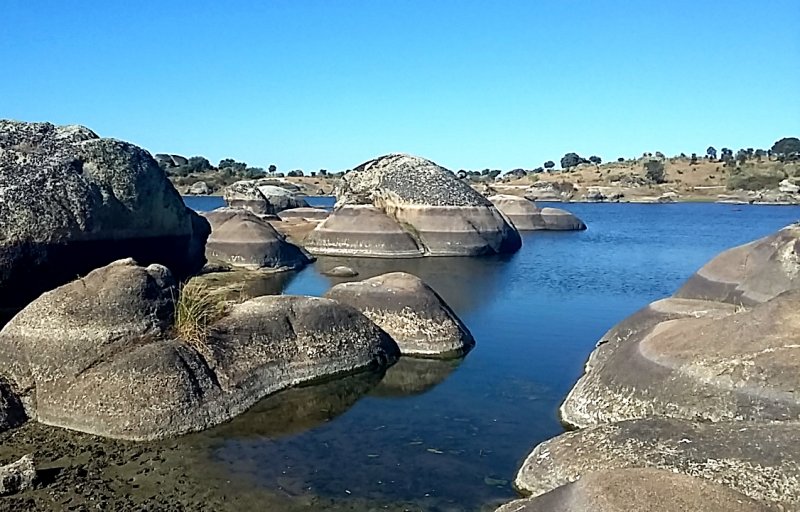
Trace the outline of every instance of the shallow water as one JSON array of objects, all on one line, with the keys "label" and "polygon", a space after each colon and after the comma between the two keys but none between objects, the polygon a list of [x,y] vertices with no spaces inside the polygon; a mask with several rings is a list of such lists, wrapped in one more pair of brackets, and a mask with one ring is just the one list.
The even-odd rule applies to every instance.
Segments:
[{"label": "shallow water", "polygon": [[398,501],[415,510],[479,510],[515,496],[510,484],[520,463],[534,445],[563,431],[557,419],[557,406],[582,372],[584,361],[602,334],[617,322],[653,300],[669,295],[702,264],[724,249],[758,238],[800,219],[800,207],[702,204],[637,205],[633,204],[558,204],[580,216],[590,228],[584,232],[525,233],[523,250],[509,257],[394,260],[323,258],[285,282],[284,293],[319,295],[341,280],[322,276],[318,270],[345,263],[360,272],[359,279],[399,269],[419,275],[445,298],[474,334],[478,346],[462,361],[451,363],[405,360],[390,370],[381,382],[369,377],[304,392],[305,418],[284,432],[262,428],[262,423],[244,416],[235,430],[220,429],[210,456],[214,462],[254,486],[299,496],[313,494],[344,503],[356,496],[377,502]]}]

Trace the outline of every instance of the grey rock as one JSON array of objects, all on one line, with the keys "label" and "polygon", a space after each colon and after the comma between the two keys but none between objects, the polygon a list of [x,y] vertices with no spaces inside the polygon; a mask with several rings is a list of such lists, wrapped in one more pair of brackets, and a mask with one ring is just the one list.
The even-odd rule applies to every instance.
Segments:
[{"label": "grey rock", "polygon": [[179,155],[169,154],[157,154],[153,156],[160,166],[167,167],[174,167],[183,166],[188,164],[188,158]]},{"label": "grey rock", "polygon": [[668,471],[649,468],[603,470],[584,474],[579,479],[537,497],[512,502],[499,508],[496,512],[682,512],[690,511],[721,512],[769,512],[770,508],[727,487],[710,481]]},{"label": "grey rock", "polygon": [[796,506],[800,503],[800,445],[796,441],[798,424],[794,422],[753,422],[694,423],[689,421],[653,417],[644,419],[602,425],[560,435],[537,446],[525,461],[515,480],[517,488],[534,496],[540,496],[592,472],[630,468],[654,468],[699,478],[723,485],[760,502]]},{"label": "grey rock", "polygon": [[37,474],[34,464],[34,460],[32,455],[25,455],[17,461],[0,467],[0,496],[4,496],[24,491],[33,487]]},{"label": "grey rock", "polygon": [[358,275],[358,272],[349,267],[345,266],[335,266],[335,267],[322,271],[322,274],[333,277],[344,277],[342,278],[350,277],[354,277]]},{"label": "grey rock", "polygon": [[396,341],[403,355],[427,357],[458,357],[469,351],[474,345],[475,341],[467,328],[436,292],[416,276],[402,272],[393,272],[357,282],[340,283],[325,293],[327,297],[352,306],[358,309],[385,331]]},{"label": "grey rock", "polygon": [[281,220],[294,219],[317,220],[324,220],[330,215],[330,211],[320,208],[302,207],[300,208],[294,208],[281,211],[277,215]]},{"label": "grey rock", "polygon": [[783,179],[779,184],[779,191],[783,193],[790,194],[800,194],[800,187],[795,183],[789,179]]},{"label": "grey rock", "polygon": [[[422,158],[406,155],[392,154],[366,162],[343,176],[336,189],[337,205],[330,217],[308,236],[306,247],[312,252],[333,255],[355,255],[385,257],[406,257],[414,255],[449,256],[465,256],[514,252],[520,248],[521,240],[518,233],[486,198],[459,179],[450,171]],[[374,248],[353,233],[369,233],[380,240],[379,246]],[[351,221],[357,214],[364,225],[354,226]],[[370,211],[353,208],[358,206],[374,208]]]},{"label": "grey rock", "polygon": [[173,330],[175,283],[167,268],[156,264],[143,269],[127,259],[96,270],[83,278],[46,293],[17,314],[0,332],[0,374],[5,376],[24,404],[28,416],[43,423],[104,436],[136,440],[155,439],[204,429],[240,414],[266,395],[307,381],[371,367],[386,367],[396,360],[400,351],[390,337],[355,309],[327,299],[286,296],[260,297],[229,307],[224,316],[208,327],[206,340],[190,342],[179,338]]},{"label": "grey rock", "polygon": [[210,193],[210,189],[205,181],[199,181],[189,186],[188,193],[191,195],[206,195]]},{"label": "grey rock", "polygon": [[792,224],[767,237],[724,251],[705,265],[682,286],[673,296],[680,298],[689,298],[718,301],[736,304],[751,305],[766,301],[787,290],[800,288],[800,224]]},{"label": "grey rock", "polygon": [[246,209],[260,215],[275,215],[284,210],[309,206],[305,200],[297,196],[293,192],[282,187],[274,185],[276,180],[264,179],[244,180],[233,183],[224,189],[223,197],[228,207]]},{"label": "grey rock", "polygon": [[583,221],[573,214],[565,210],[555,208],[545,207],[540,210],[540,215],[546,230],[555,231],[578,231],[588,229]]},{"label": "grey rock", "polygon": [[573,214],[564,210],[555,208],[538,208],[534,202],[523,197],[508,195],[496,195],[488,198],[512,223],[519,231],[540,230],[581,230],[586,229],[585,224]]},{"label": "grey rock", "polygon": [[266,221],[248,210],[233,208],[222,208],[203,214],[210,224],[212,231],[206,245],[206,257],[210,260],[220,260],[237,266],[254,269],[268,268],[292,270],[302,268],[312,260],[301,248],[290,243]]},{"label": "grey rock", "polygon": [[47,123],[28,123],[0,120],[0,307],[20,307],[43,292],[120,258],[132,256],[143,263],[162,263],[182,278],[197,272],[205,262],[202,251],[196,250],[205,243],[203,220],[184,205],[179,195],[149,153],[131,144],[111,139],[102,139],[88,129],[80,126],[57,126]]}]

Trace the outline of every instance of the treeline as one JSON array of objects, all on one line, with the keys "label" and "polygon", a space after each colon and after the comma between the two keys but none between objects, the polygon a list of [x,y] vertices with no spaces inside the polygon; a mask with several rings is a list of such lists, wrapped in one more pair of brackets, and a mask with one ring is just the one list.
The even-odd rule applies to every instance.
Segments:
[{"label": "treeline", "polygon": [[254,179],[264,177],[302,177],[307,175],[312,177],[319,176],[341,176],[343,172],[330,173],[325,168],[307,173],[300,169],[294,169],[287,172],[279,172],[276,165],[272,164],[266,169],[260,167],[250,166],[246,163],[237,161],[231,158],[222,159],[215,167],[207,158],[200,156],[194,156],[187,158],[179,155],[163,154],[156,154],[155,159],[168,176],[180,178],[190,177],[194,175],[206,175],[218,173],[224,177],[242,179]]}]

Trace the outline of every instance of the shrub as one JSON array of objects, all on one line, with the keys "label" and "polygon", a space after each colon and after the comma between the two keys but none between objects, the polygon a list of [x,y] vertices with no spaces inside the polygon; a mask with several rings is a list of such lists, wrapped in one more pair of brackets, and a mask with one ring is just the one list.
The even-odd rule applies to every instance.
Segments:
[{"label": "shrub", "polygon": [[730,173],[728,177],[727,186],[729,189],[736,190],[736,189],[753,191],[757,190],[778,188],[779,182],[786,178],[786,173],[778,169],[758,169],[752,166],[743,166]]},{"label": "shrub", "polygon": [[666,175],[664,161],[651,159],[645,162],[644,166],[646,177],[651,181],[655,183],[664,183],[666,180]]},{"label": "shrub", "polygon": [[199,349],[207,350],[206,340],[211,326],[225,315],[226,309],[224,300],[213,292],[205,285],[190,282],[180,287],[178,298],[172,297],[175,307],[174,330],[176,335],[185,341],[194,345]]}]

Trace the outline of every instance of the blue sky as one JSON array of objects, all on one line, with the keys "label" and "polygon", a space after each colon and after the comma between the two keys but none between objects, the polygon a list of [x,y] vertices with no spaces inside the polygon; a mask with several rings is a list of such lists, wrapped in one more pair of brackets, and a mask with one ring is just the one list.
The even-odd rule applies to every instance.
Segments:
[{"label": "blue sky", "polygon": [[2,0],[0,19],[0,118],[85,124],[102,135],[132,141],[152,151],[205,156],[215,163],[226,156],[264,167],[341,170],[388,152],[405,152],[427,157],[451,168],[534,168],[569,151],[611,159],[659,150],[667,154],[703,152],[707,146],[768,147],[779,137],[800,134],[800,1],[750,1],[492,1],[410,0],[136,1]]}]

